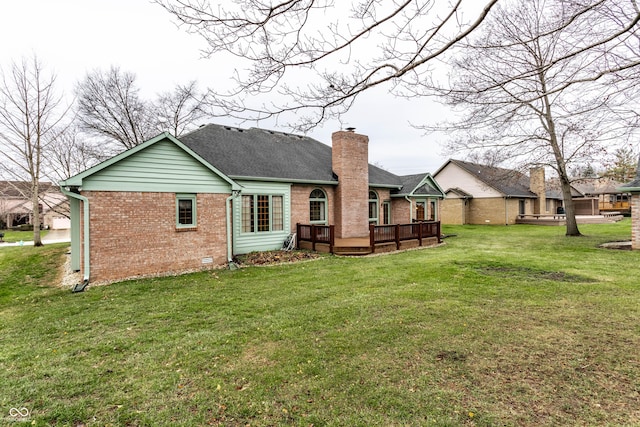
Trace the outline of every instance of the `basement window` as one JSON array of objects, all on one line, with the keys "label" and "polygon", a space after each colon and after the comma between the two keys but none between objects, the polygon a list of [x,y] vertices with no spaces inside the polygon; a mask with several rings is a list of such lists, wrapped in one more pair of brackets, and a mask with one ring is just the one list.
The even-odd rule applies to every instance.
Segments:
[{"label": "basement window", "polygon": [[176,226],[178,229],[193,228],[197,226],[196,205],[196,194],[176,194]]}]

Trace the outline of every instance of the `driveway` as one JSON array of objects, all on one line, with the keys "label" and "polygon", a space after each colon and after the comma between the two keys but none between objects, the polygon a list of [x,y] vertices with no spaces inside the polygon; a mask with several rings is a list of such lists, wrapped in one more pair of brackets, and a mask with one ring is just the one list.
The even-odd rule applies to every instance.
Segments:
[{"label": "driveway", "polygon": [[[52,230],[48,232],[46,236],[42,240],[43,244],[61,243],[70,242],[70,229],[62,229],[60,230]],[[5,243],[0,243],[0,248],[4,247],[19,246],[24,246],[33,245],[33,241],[23,241],[25,242]]]}]

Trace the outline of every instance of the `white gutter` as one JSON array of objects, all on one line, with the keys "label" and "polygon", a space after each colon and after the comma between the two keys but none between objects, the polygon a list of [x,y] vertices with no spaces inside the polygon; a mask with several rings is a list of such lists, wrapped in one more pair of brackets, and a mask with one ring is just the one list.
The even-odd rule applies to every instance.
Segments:
[{"label": "white gutter", "polygon": [[79,292],[84,291],[89,282],[90,272],[90,250],[89,241],[90,243],[89,234],[89,200],[85,197],[77,193],[72,192],[61,186],[61,190],[67,197],[74,198],[83,202],[84,204],[83,208],[84,218],[84,233],[83,231],[84,239],[83,261],[84,267],[83,282],[80,284],[76,284],[72,290],[72,292]]},{"label": "white gutter", "polygon": [[230,270],[234,270],[238,267],[233,263],[233,243],[231,223],[232,223],[232,211],[230,203],[232,199],[235,199],[240,192],[237,190],[232,190],[232,194],[227,198],[225,203],[226,209],[226,223],[227,245],[227,251],[228,265]]}]

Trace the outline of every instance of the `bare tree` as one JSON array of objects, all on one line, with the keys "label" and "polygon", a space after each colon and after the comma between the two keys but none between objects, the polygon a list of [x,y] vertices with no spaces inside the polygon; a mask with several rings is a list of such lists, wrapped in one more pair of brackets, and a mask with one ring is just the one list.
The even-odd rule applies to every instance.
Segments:
[{"label": "bare tree", "polygon": [[198,92],[196,81],[192,81],[185,85],[178,85],[173,92],[165,92],[159,95],[154,104],[154,118],[158,132],[166,131],[170,131],[174,136],[178,137],[197,126],[197,121],[207,116],[204,107],[206,100],[206,96]]},{"label": "bare tree", "polygon": [[58,131],[57,138],[49,144],[45,161],[46,169],[46,175],[51,182],[59,182],[79,173],[98,163],[107,159],[113,154],[109,151],[106,151],[104,146],[97,143],[91,140],[85,135],[81,133],[77,127],[72,124]]},{"label": "bare tree", "polygon": [[[633,59],[613,63],[612,57],[628,49],[624,46],[637,30],[637,25],[626,21],[613,26],[609,14],[612,1],[574,2],[547,0],[528,0],[500,4],[470,41],[464,44],[459,55],[453,58],[450,85],[440,89],[444,101],[459,111],[458,119],[440,127],[440,130],[457,131],[457,137],[449,142],[449,150],[453,152],[468,152],[491,150],[514,163],[530,166],[545,166],[553,168],[559,177],[567,215],[567,235],[579,235],[571,193],[569,166],[586,164],[599,160],[606,154],[608,146],[628,140],[634,129],[628,125],[632,110],[619,86],[600,83],[599,78],[610,82],[621,77]],[[426,83],[413,89],[416,95],[432,92],[438,86]],[[635,0],[629,0],[628,6],[633,7]],[[636,16],[631,14],[632,23]]]},{"label": "bare tree", "polygon": [[123,72],[117,67],[111,67],[107,72],[96,70],[87,74],[84,79],[76,86],[77,104],[77,117],[82,129],[95,136],[106,137],[108,142],[114,142],[125,149],[131,148],[143,142],[154,135],[155,127],[150,118],[150,108],[147,103],[140,99],[139,90],[135,84],[135,77],[133,73]]},{"label": "bare tree", "polygon": [[[229,54],[235,62],[247,61],[247,67],[236,66],[234,70],[235,86],[230,92],[215,87],[211,93],[212,115],[225,115],[248,120],[283,117],[294,111],[297,115],[291,127],[305,131],[332,117],[336,117],[347,111],[362,92],[386,83],[400,92],[404,84],[410,85],[430,74],[433,66],[440,57],[478,27],[498,0],[486,0],[480,4],[475,0],[457,0],[447,4],[430,0],[357,0],[338,2],[330,0],[228,0],[224,2],[212,2],[204,0],[155,0],[190,31],[203,37],[209,45],[207,54],[216,57],[220,66],[224,65],[225,54]],[[257,105],[256,100],[267,92],[268,98]]]},{"label": "bare tree", "polygon": [[[77,117],[81,129],[94,138],[106,138],[106,144],[101,144],[94,139],[93,143],[97,150],[93,150],[93,154],[109,153],[114,154],[125,149],[131,148],[164,131],[168,131],[177,136],[195,127],[198,121],[206,116],[204,105],[207,97],[198,91],[196,82],[192,81],[186,85],[177,85],[173,91],[167,91],[157,96],[155,100],[144,99],[140,97],[135,74],[121,71],[118,67],[112,67],[106,72],[97,70],[90,73],[76,86],[77,104]],[[84,142],[84,154],[88,154],[85,150],[91,147]]]},{"label": "bare tree", "polygon": [[40,61],[35,56],[29,60],[24,59],[19,63],[13,63],[8,73],[1,69],[0,100],[0,143],[5,156],[0,165],[4,174],[14,179],[29,182],[25,194],[31,201],[32,207],[34,238],[34,246],[41,246],[40,227],[40,182],[44,155],[48,145],[56,137],[55,130],[66,114],[66,109],[61,111],[61,97],[56,94],[54,88],[55,76],[46,74]]}]

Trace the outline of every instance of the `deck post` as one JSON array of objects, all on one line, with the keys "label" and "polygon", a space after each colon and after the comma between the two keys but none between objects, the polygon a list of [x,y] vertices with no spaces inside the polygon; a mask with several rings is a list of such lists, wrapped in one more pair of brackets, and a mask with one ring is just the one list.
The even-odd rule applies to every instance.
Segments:
[{"label": "deck post", "polygon": [[313,223],[311,226],[311,232],[312,250],[315,251],[316,249],[316,231],[315,226]]},{"label": "deck post", "polygon": [[423,246],[423,228],[424,224],[422,223],[418,223],[419,228],[418,233],[419,247]]},{"label": "deck post", "polygon": [[369,227],[370,241],[370,245],[372,253],[375,253],[375,226],[374,224],[370,224]]},{"label": "deck post", "polygon": [[396,246],[397,250],[401,249],[400,248],[400,224],[395,224],[394,230]]},{"label": "deck post", "polygon": [[329,240],[330,240],[329,245],[330,247],[329,246],[330,253],[333,253],[333,249],[335,244],[335,225],[330,225],[329,228]]}]

